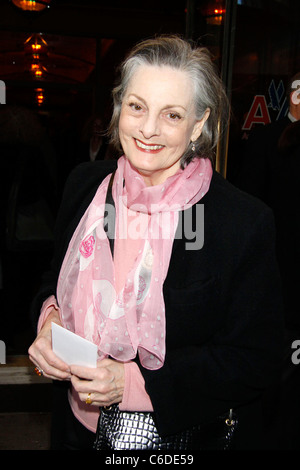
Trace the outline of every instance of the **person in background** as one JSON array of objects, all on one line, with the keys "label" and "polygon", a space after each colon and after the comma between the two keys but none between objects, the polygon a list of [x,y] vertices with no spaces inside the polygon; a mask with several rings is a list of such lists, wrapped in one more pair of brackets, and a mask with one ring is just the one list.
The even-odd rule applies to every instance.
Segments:
[{"label": "person in background", "polygon": [[283,118],[266,125],[258,125],[250,133],[243,153],[241,157],[240,169],[237,176],[231,180],[237,187],[259,198],[267,204],[272,207],[274,195],[273,175],[277,174],[280,163],[280,157],[277,146],[281,135],[287,126],[300,119],[300,99],[296,89],[300,88],[300,72],[294,75],[289,81],[286,89],[286,93],[289,105],[289,110],[287,115]]},{"label": "person in background", "polygon": [[100,116],[95,115],[90,118],[85,125],[82,132],[81,143],[77,152],[77,164],[78,164],[84,161],[90,161],[103,160],[107,158],[108,146],[107,138],[105,134],[105,130],[103,126],[103,122]]},{"label": "person in background", "polygon": [[[228,120],[228,101],[209,53],[205,48],[192,47],[188,42],[176,36],[163,36],[137,43],[122,65],[119,83],[113,91],[114,109],[110,127],[111,140],[122,148],[123,155],[116,161],[86,163],[75,169],[67,182],[57,223],[57,240],[52,265],[33,303],[33,311],[37,324],[37,337],[29,349],[29,356],[39,373],[54,380],[53,449],[139,449],[156,450],[255,449],[261,447],[263,427],[261,404],[264,393],[272,385],[281,357],[282,335],[282,303],[279,277],[275,254],[275,233],[272,212],[263,203],[236,189],[214,170],[213,164],[220,126],[225,128]],[[95,343],[98,348],[97,368],[67,364],[55,355],[51,346],[51,321],[56,323]]]},{"label": "person in background", "polygon": [[289,111],[285,118],[264,126],[257,127],[250,134],[242,160],[242,167],[237,179],[232,180],[236,186],[263,201],[272,209],[275,221],[276,235],[276,255],[279,267],[282,286],[284,313],[284,359],[282,363],[282,370],[277,389],[280,396],[277,417],[272,426],[273,434],[277,436],[277,445],[284,449],[296,449],[300,438],[298,425],[299,421],[300,411],[298,404],[299,384],[298,372],[291,360],[291,354],[293,342],[299,340],[300,330],[300,312],[298,296],[300,264],[299,251],[299,211],[298,207],[300,182],[299,177],[300,147],[300,73],[296,73],[289,81],[286,92],[289,104]]},{"label": "person in background", "polygon": [[273,188],[274,186],[274,196],[272,202],[277,234],[276,239],[276,249],[283,287],[283,293],[285,312],[285,323],[289,338],[287,342],[287,348],[291,346],[290,336],[294,339],[298,339],[300,332],[300,309],[298,299],[298,287],[300,284],[300,252],[299,248],[300,228],[299,212],[298,207],[300,194],[299,190],[300,186],[300,119],[288,125],[282,133],[278,142],[278,170],[274,177]]},{"label": "person in background", "polygon": [[[283,285],[283,289],[285,308],[285,325],[287,330],[300,330],[300,310],[296,300],[297,292],[297,283],[299,268],[298,246],[295,236],[298,231],[298,223],[297,219],[298,205],[297,189],[299,185],[298,160],[299,144],[298,123],[300,119],[300,71],[290,79],[287,86],[287,96],[289,104],[289,111],[285,118],[264,126],[260,126],[250,133],[244,154],[242,158],[242,165],[237,179],[233,181],[236,186],[264,201],[274,212],[277,236],[276,248]],[[289,339],[287,348],[291,347]]]}]

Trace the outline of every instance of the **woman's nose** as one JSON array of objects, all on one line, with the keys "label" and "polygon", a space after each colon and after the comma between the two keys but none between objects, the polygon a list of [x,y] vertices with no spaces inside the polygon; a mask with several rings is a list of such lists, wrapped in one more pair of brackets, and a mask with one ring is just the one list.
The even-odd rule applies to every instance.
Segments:
[{"label": "woman's nose", "polygon": [[159,126],[159,119],[154,115],[152,115],[149,113],[144,116],[140,126],[140,131],[144,137],[148,139],[152,137],[152,136],[156,136],[159,135],[160,131]]}]

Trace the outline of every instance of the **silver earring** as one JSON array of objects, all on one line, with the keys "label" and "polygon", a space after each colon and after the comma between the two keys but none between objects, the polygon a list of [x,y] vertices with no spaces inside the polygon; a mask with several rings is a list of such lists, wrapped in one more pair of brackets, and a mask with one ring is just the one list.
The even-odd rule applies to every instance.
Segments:
[{"label": "silver earring", "polygon": [[194,153],[196,149],[196,148],[194,143],[192,143],[192,147],[191,148]]}]

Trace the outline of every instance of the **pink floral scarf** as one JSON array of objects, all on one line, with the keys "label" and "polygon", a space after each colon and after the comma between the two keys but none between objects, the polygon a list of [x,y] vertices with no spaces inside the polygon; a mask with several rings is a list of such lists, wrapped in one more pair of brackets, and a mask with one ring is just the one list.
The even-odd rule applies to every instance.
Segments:
[{"label": "pink floral scarf", "polygon": [[125,233],[124,229],[126,208],[144,216],[148,214],[143,233],[138,235],[142,240],[141,249],[126,277],[125,285],[117,292],[115,286],[115,267],[108,240],[103,227],[105,212],[105,201],[110,175],[104,179],[90,205],[81,220],[70,242],[60,273],[57,295],[64,326],[98,345],[99,359],[109,356],[123,362],[134,359],[138,353],[142,365],[149,369],[158,369],[163,365],[165,354],[165,309],[163,295],[163,284],[168,270],[178,219],[179,212],[198,202],[208,191],[212,174],[211,162],[207,159],[195,159],[183,170],[168,178],[163,184],[147,187],[139,173],[133,168],[125,157],[120,157],[115,175],[112,191],[116,209],[116,228],[115,245]]}]

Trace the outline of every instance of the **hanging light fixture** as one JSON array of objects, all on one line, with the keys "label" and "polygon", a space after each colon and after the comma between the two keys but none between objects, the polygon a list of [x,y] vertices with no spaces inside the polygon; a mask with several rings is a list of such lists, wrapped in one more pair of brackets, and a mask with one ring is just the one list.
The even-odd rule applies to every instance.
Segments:
[{"label": "hanging light fixture", "polygon": [[225,1],[223,0],[209,0],[202,8],[202,13],[206,20],[206,23],[212,25],[219,26],[224,22],[226,11],[225,5]]},{"label": "hanging light fixture", "polygon": [[38,12],[50,7],[51,0],[12,0],[13,4],[19,8],[26,11],[36,11]]},{"label": "hanging light fixture", "polygon": [[38,106],[42,106],[42,105],[44,102],[45,98],[44,89],[42,88],[37,88],[35,89],[36,95],[36,102]]},{"label": "hanging light fixture", "polygon": [[39,79],[43,78],[44,68],[38,63],[32,63],[31,66],[31,72],[36,79]]},{"label": "hanging light fixture", "polygon": [[31,35],[31,36],[27,38],[24,44],[24,49],[27,55],[28,54],[46,54],[47,52],[48,45],[46,41],[42,38],[42,34],[40,34],[36,33]]},{"label": "hanging light fixture", "polygon": [[46,73],[46,68],[42,64],[43,60],[47,57],[47,50],[48,46],[47,42],[43,39],[41,34],[37,34],[36,33],[28,37],[24,44],[24,48],[26,56],[30,66],[30,71],[35,79],[42,79],[45,71]]}]

